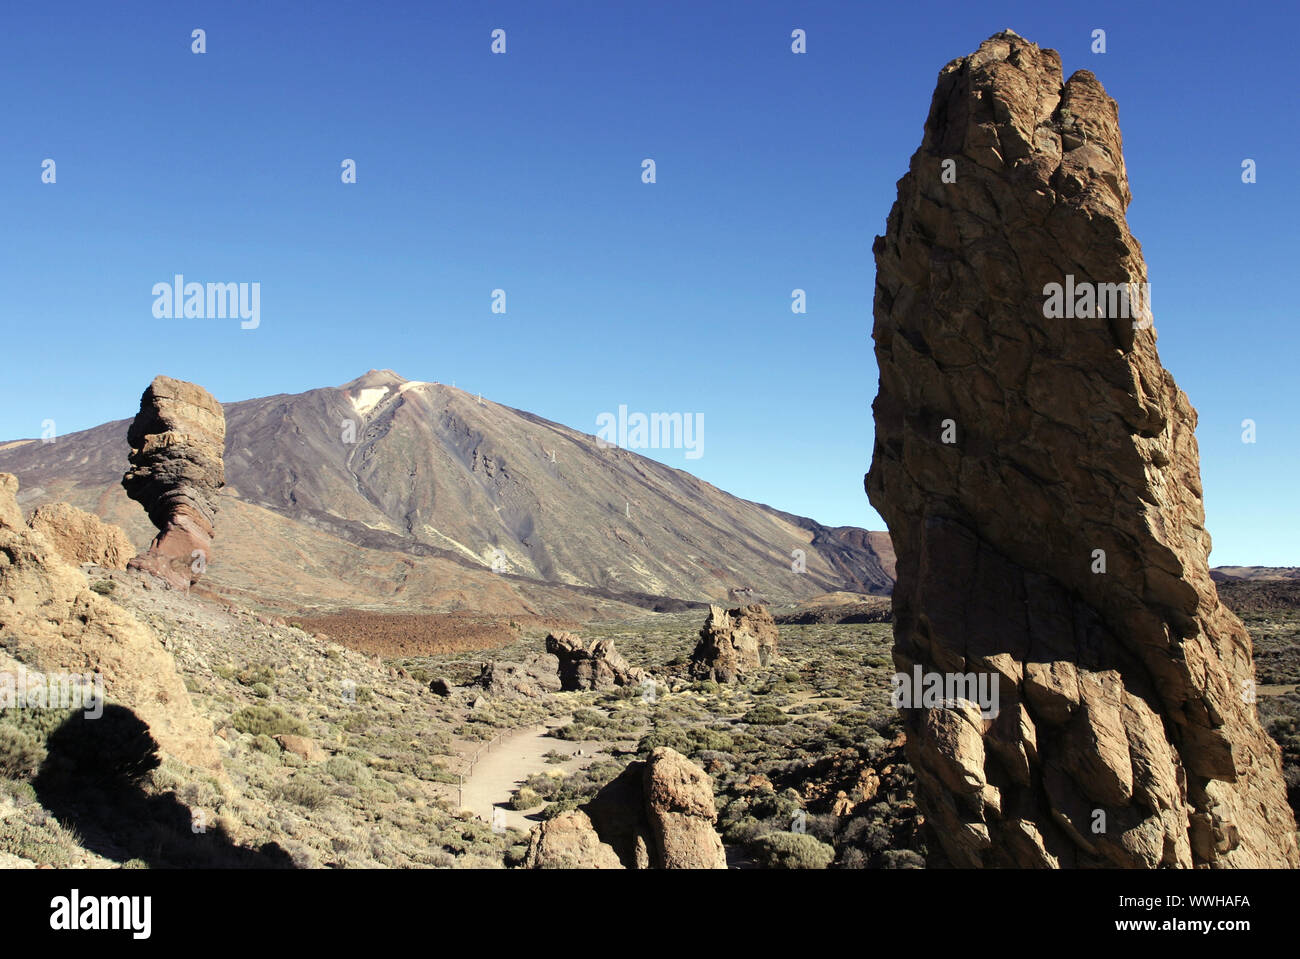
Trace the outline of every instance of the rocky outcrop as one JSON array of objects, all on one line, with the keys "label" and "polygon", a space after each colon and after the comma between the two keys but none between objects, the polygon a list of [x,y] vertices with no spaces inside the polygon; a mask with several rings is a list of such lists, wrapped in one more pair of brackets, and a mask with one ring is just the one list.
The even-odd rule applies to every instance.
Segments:
[{"label": "rocky outcrop", "polygon": [[132,559],[127,566],[155,575],[177,589],[189,590],[210,563],[217,511],[216,494],[225,482],[223,461],[225,425],[223,407],[207,391],[193,384],[159,375],[143,394],[140,410],[128,430],[130,468],[121,481],[128,495],[143,505],[159,533],[145,553]]},{"label": "rocky outcrop", "polygon": [[873,461],[866,483],[871,502],[887,521],[897,557],[894,661],[902,673],[997,676],[997,715],[986,715],[961,696],[903,711],[922,809],[957,866],[1296,867],[1295,823],[1287,804],[1277,748],[1260,727],[1252,697],[1252,641],[1239,620],[1219,603],[1209,572],[1193,408],[1159,360],[1150,314],[1101,284],[1145,283],[1146,266],[1124,216],[1130,198],[1115,104],[1090,72],[1078,71],[1063,83],[1059,56],[1007,31],[942,69],[925,129],[876,252],[875,339],[880,376]]},{"label": "rocky outcrop", "polygon": [[532,830],[524,862],[525,868],[536,869],[618,869],[623,867],[611,846],[602,842],[587,815],[579,810],[562,813]]},{"label": "rocky outcrop", "polygon": [[733,682],[744,674],[769,665],[776,656],[778,629],[767,609],[759,604],[728,610],[712,605],[691,658],[690,671],[695,679]]},{"label": "rocky outcrop", "polygon": [[725,850],[714,826],[717,818],[711,779],[702,769],[671,748],[657,746],[646,761],[632,761],[621,774],[605,786],[584,809],[602,840],[612,846],[622,864],[629,868],[705,869],[726,868]]},{"label": "rocky outcrop", "polygon": [[613,687],[638,685],[647,676],[643,670],[630,666],[616,650],[612,640],[595,640],[589,649],[584,646],[584,641],[569,632],[549,633],[545,640],[547,652],[557,658],[561,688],[566,691],[608,689]]},{"label": "rocky outcrop", "polygon": [[41,533],[64,559],[76,565],[87,563],[113,569],[125,569],[128,561],[135,555],[135,550],[125,532],[119,527],[103,522],[98,516],[83,511],[66,503],[59,502],[40,506],[33,513],[28,522],[29,527]]},{"label": "rocky outcrop", "polygon": [[558,691],[561,687],[558,671],[558,661],[554,655],[538,655],[528,656],[523,662],[493,661],[484,664],[473,684],[482,688],[489,696],[501,698],[535,698]]},{"label": "rocky outcrop", "polygon": [[105,702],[131,710],[146,726],[163,754],[224,777],[210,723],[197,714],[172,659],[151,632],[123,608],[89,590],[87,576],[63,558],[41,532],[26,527],[16,503],[17,482],[11,474],[0,474],[0,673],[37,672],[44,675],[99,674]]}]

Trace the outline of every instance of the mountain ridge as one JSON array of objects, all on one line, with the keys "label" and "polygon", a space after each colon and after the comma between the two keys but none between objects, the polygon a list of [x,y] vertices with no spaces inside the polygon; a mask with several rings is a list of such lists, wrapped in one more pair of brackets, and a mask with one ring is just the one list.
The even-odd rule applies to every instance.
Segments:
[{"label": "mountain ridge", "polygon": [[[834,590],[887,594],[892,582],[892,552],[884,535],[852,527],[834,527],[728,494],[694,475],[621,448],[604,448],[594,436],[439,382],[407,380],[391,370],[373,369],[339,386],[223,403],[228,424],[223,515],[243,539],[234,551],[222,549],[212,572],[213,582],[251,591],[276,539],[278,549],[339,552],[313,534],[382,553],[420,558],[501,577],[607,597],[668,598],[692,603],[755,598],[796,601]],[[126,459],[126,420],[116,420],[46,442],[0,443],[0,468],[20,476],[26,508],[62,498],[124,527],[137,544],[148,535],[147,521],[117,488]],[[274,513],[299,527],[291,531],[253,515],[255,508]],[[252,532],[260,523],[276,531],[260,546]],[[321,586],[311,586],[303,598],[324,600]]]}]

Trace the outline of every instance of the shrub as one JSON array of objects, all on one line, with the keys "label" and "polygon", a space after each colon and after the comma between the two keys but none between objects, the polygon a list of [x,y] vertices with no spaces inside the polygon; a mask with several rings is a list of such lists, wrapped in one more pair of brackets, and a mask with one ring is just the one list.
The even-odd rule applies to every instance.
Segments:
[{"label": "shrub", "polygon": [[915,851],[907,849],[891,849],[881,853],[881,867],[887,869],[925,869],[925,864],[923,857]]},{"label": "shrub", "polygon": [[789,717],[778,708],[767,703],[753,708],[742,717],[743,722],[756,725],[782,725],[789,722]]},{"label": "shrub", "polygon": [[100,580],[91,585],[91,590],[102,596],[110,596],[114,591],[116,587],[116,583],[111,580]]},{"label": "shrub", "polygon": [[282,707],[267,705],[252,705],[239,710],[232,716],[232,723],[236,730],[256,736],[262,734],[273,736],[279,734],[309,735],[309,730],[305,722],[287,713]]},{"label": "shrub", "polygon": [[265,684],[275,681],[275,670],[266,664],[259,664],[255,666],[249,666],[235,674],[235,680],[242,685],[251,687],[260,683]]},{"label": "shrub", "polygon": [[35,774],[45,756],[45,749],[37,739],[25,730],[6,725],[0,725],[0,776],[11,779],[26,779]]},{"label": "shrub", "polygon": [[266,699],[271,697],[272,693],[271,687],[265,683],[260,682],[253,685],[251,689],[252,693],[259,698]]},{"label": "shrub", "polygon": [[303,780],[291,780],[272,791],[276,797],[302,806],[308,809],[314,810],[324,805],[329,797],[329,791],[319,784]]},{"label": "shrub", "polygon": [[510,801],[511,808],[520,811],[530,809],[540,804],[542,800],[538,793],[528,786],[523,786],[515,792]]},{"label": "shrub", "polygon": [[749,846],[752,855],[763,867],[786,869],[825,869],[834,859],[834,848],[807,834],[786,832],[772,832],[755,839]]},{"label": "shrub", "polygon": [[656,728],[639,741],[637,748],[638,754],[647,754],[656,748],[661,746],[671,748],[687,756],[691,751],[691,743],[686,733],[679,725],[664,725]]}]

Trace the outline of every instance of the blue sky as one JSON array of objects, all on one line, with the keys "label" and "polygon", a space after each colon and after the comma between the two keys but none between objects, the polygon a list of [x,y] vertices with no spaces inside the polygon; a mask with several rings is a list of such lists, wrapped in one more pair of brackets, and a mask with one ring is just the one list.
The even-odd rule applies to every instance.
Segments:
[{"label": "blue sky", "polygon": [[[1293,45],[1300,17],[1282,4],[925,4],[724,2],[588,3],[530,0],[519,3],[156,3],[8,5],[0,19],[0,71],[7,93],[0,153],[0,281],[6,293],[0,439],[39,435],[45,418],[62,434],[133,414],[142,388],[159,372],[201,383],[224,401],[340,384],[373,367],[458,386],[592,433],[603,410],[703,413],[705,456],[651,452],[731,492],[828,523],[884,528],[861,489],[871,452],[873,243],[917,144],[939,68],[1005,27],[1061,52],[1066,72],[1091,68],[1118,102],[1133,193],[1129,222],[1148,259],[1161,356],[1200,412],[1199,436],[1214,564],[1300,565],[1296,304],[1286,297],[1300,253]],[[261,283],[261,326],[242,331],[238,320],[153,318],[152,286],[179,273],[194,281]],[[807,290],[807,315],[790,313],[791,289]],[[789,52],[793,28],[807,30],[808,54]],[[1258,183],[1240,183],[1244,157],[1258,161]],[[506,29],[507,54],[490,54],[492,29]],[[344,158],[357,161],[357,184],[339,182]],[[1107,30],[1107,53],[1089,51],[1094,28]],[[495,288],[507,291],[506,315],[489,311]],[[206,30],[207,53],[191,53],[192,29]],[[641,161],[655,159],[657,183],[641,183]],[[57,161],[57,183],[41,183],[43,159]],[[1244,418],[1256,420],[1257,443],[1240,442]]]}]

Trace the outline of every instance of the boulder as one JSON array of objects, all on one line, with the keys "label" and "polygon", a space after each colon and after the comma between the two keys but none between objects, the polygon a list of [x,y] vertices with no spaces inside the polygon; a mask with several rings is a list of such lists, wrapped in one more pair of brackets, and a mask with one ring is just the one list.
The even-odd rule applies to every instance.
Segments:
[{"label": "boulder", "polygon": [[779,634],[775,622],[764,606],[752,605],[728,610],[712,605],[691,658],[690,671],[693,679],[732,682],[749,672],[768,666],[775,659]]},{"label": "boulder", "polygon": [[1059,56],[1007,30],[941,70],[920,146],[903,178],[883,236],[876,238],[875,351],[879,371],[874,454],[865,489],[887,524],[896,555],[893,658],[900,673],[996,680],[996,708],[984,712],[963,696],[903,708],[909,761],[916,771],[919,804],[954,866],[1296,867],[1300,861],[1277,748],[1261,727],[1250,690],[1254,675],[1250,635],[1220,602],[1211,580],[1193,407],[1158,357],[1142,253],[1125,220],[1130,197],[1116,106],[1093,74],[1082,69],[1064,81]]},{"label": "boulder", "polygon": [[626,868],[708,869],[726,868],[725,849],[714,827],[717,818],[711,778],[698,766],[671,748],[657,747],[646,761],[635,761],[605,787],[584,808],[601,839],[610,845]]},{"label": "boulder", "polygon": [[579,809],[563,813],[537,827],[532,831],[524,862],[525,869],[571,869],[575,868],[596,869],[617,869],[623,867],[611,846],[602,842],[587,815]]},{"label": "boulder", "polygon": [[495,661],[486,663],[473,683],[481,688],[490,696],[500,698],[535,698],[558,691],[561,687],[558,671],[558,662],[555,656],[547,654],[537,654],[526,658],[523,662]]},{"label": "boulder", "polygon": [[107,705],[129,709],[145,726],[162,754],[225,778],[210,723],[198,714],[172,659],[155,635],[125,609],[91,591],[85,573],[65,560],[42,533],[25,525],[16,503],[17,482],[11,474],[0,474],[0,648],[0,673],[35,671],[44,674],[99,674]]},{"label": "boulder", "polygon": [[225,417],[220,403],[200,386],[159,375],[143,394],[139,411],[128,430],[130,468],[121,481],[129,497],[141,503],[159,532],[146,552],[129,561],[128,567],[152,574],[177,589],[188,590],[210,563],[217,511],[216,493],[224,484]]},{"label": "boulder", "polygon": [[439,677],[432,680],[429,685],[430,692],[442,697],[448,697],[452,695],[453,687],[449,680],[443,677]]},{"label": "boulder", "polygon": [[113,569],[125,569],[128,561],[135,555],[135,550],[125,532],[119,527],[106,523],[94,514],[85,512],[67,503],[59,502],[37,507],[28,521],[29,527],[43,534],[64,559],[76,565],[87,563]]},{"label": "boulder", "polygon": [[561,689],[566,691],[606,689],[621,686],[639,685],[647,675],[643,670],[630,666],[622,656],[616,652],[613,640],[595,640],[589,649],[585,647],[583,640],[568,632],[549,633],[545,640],[547,653],[557,657]]},{"label": "boulder", "polygon": [[283,751],[291,753],[310,763],[322,762],[328,759],[328,754],[310,738],[294,734],[278,734],[273,737]]}]

